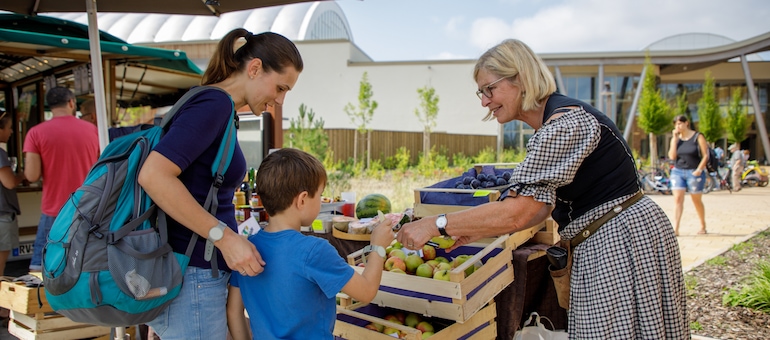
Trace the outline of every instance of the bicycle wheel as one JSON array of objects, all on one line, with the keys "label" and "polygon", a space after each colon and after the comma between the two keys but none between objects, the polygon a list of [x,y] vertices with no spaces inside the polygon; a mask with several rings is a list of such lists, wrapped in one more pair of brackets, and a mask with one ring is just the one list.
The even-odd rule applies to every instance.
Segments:
[{"label": "bicycle wheel", "polygon": [[703,194],[707,194],[713,190],[715,185],[713,178],[709,175],[707,175],[703,190]]}]

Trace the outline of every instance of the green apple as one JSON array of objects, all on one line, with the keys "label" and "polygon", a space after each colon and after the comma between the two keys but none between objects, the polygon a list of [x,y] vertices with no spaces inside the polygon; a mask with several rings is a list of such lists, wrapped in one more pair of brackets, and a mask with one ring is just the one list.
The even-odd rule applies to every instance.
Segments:
[{"label": "green apple", "polygon": [[436,267],[433,271],[434,274],[439,271],[451,271],[452,267],[449,263],[440,262]]},{"label": "green apple", "polygon": [[456,240],[448,236],[438,236],[431,238],[431,241],[437,244],[439,248],[445,249],[449,248],[455,244]]},{"label": "green apple", "polygon": [[424,245],[422,251],[423,254],[422,257],[426,261],[435,259],[436,257],[436,249],[433,247],[429,245]]},{"label": "green apple", "polygon": [[451,262],[446,258],[441,256],[439,256],[435,258],[435,260],[441,262],[447,263]]},{"label": "green apple", "polygon": [[386,327],[385,329],[384,327],[383,334],[385,334],[390,336],[394,336],[394,334],[396,338],[400,338],[400,331],[397,329],[390,327]]},{"label": "green apple", "polygon": [[395,249],[399,249],[403,248],[403,244],[401,242],[393,240],[395,241],[392,243],[392,247]]},{"label": "green apple", "polygon": [[394,269],[400,269],[401,271],[405,271],[406,269],[406,265],[404,261],[400,258],[398,257],[391,257],[386,260],[386,261],[384,265],[384,269],[388,271],[392,271]]},{"label": "green apple", "polygon": [[443,270],[439,271],[436,271],[433,276],[433,279],[446,281],[450,281],[449,271],[447,270]]},{"label": "green apple", "polygon": [[408,313],[405,318],[404,325],[408,326],[409,327],[416,327],[417,324],[422,321],[421,317],[418,314],[414,313]]},{"label": "green apple", "polygon": [[389,257],[397,257],[401,259],[401,260],[405,260],[406,259],[406,255],[404,251],[400,249],[394,249],[390,251]]},{"label": "green apple", "polygon": [[395,268],[389,271],[390,272],[398,274],[406,274],[406,272],[399,268]]},{"label": "green apple", "polygon": [[415,273],[415,272],[417,268],[418,267],[424,263],[423,259],[418,255],[415,253],[408,255],[405,260],[406,267],[406,271],[409,273]]},{"label": "green apple", "polygon": [[426,339],[429,338],[429,337],[434,335],[434,332],[424,332],[426,333],[422,333],[422,339]]},{"label": "green apple", "polygon": [[470,255],[459,255],[455,257],[451,263],[453,268],[456,268],[461,265],[471,257]]},{"label": "green apple", "polygon": [[426,263],[422,263],[424,264],[419,265],[415,271],[415,275],[422,277],[431,278],[433,275],[433,268],[430,264]]},{"label": "green apple", "polygon": [[440,262],[434,259],[433,260],[429,260],[424,263],[431,265],[430,266],[434,268],[437,267]]}]

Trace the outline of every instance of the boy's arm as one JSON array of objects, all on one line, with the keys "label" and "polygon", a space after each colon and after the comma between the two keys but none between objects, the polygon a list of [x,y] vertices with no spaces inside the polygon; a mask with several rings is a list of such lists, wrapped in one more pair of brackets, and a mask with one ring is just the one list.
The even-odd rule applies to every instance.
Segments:
[{"label": "boy's arm", "polygon": [[[368,303],[374,298],[379,288],[385,259],[375,252],[371,252],[367,257],[367,261],[366,266],[362,274],[355,273],[345,286],[342,288],[342,292],[361,302]],[[384,248],[389,245],[394,238],[392,227],[392,221],[387,221],[390,223],[381,223],[374,229],[371,239],[371,244],[380,246]]]},{"label": "boy's arm", "polygon": [[233,340],[245,340],[249,339],[249,330],[244,313],[244,306],[239,288],[237,287],[229,286],[228,297],[226,310],[228,329]]}]

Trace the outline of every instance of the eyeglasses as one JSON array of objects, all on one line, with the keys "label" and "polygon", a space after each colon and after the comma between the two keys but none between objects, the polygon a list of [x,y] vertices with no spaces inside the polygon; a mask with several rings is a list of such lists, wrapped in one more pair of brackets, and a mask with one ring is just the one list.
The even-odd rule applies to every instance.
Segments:
[{"label": "eyeglasses", "polygon": [[486,97],[490,99],[491,99],[493,95],[492,91],[495,87],[493,85],[509,77],[502,77],[487,85],[483,86],[480,90],[476,91],[476,95],[480,98],[478,99],[483,99],[482,94]]}]

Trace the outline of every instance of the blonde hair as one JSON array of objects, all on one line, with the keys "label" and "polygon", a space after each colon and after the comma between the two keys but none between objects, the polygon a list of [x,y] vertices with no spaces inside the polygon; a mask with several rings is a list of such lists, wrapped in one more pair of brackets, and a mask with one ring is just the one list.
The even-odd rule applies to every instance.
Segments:
[{"label": "blonde hair", "polygon": [[527,111],[540,107],[546,98],[556,91],[556,86],[554,78],[545,63],[524,43],[515,39],[507,39],[487,51],[479,57],[474,69],[473,76],[475,80],[482,69],[499,76],[512,79],[518,75],[518,79],[513,82],[522,87],[522,110]]}]

